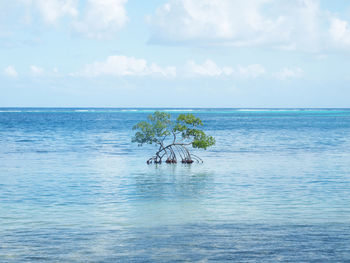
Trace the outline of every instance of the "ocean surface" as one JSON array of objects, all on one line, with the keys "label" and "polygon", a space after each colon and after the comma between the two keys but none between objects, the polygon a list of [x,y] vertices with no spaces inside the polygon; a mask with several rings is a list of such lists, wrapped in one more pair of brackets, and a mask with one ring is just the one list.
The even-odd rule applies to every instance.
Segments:
[{"label": "ocean surface", "polygon": [[132,126],[147,117],[154,109],[0,108],[0,262],[249,262],[350,262],[350,109],[164,109],[176,116],[182,112],[191,112],[203,120],[206,132],[216,138],[217,145],[205,151],[194,151],[204,160],[203,164],[176,164],[147,165],[146,161],[155,151],[154,146],[139,147],[131,142]]}]

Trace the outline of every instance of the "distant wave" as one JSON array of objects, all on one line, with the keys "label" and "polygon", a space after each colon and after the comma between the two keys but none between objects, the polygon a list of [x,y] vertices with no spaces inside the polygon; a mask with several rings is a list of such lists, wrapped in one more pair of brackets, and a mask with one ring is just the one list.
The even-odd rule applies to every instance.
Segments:
[{"label": "distant wave", "polygon": [[272,112],[270,111],[302,111],[302,109],[237,109],[236,111],[255,112],[268,111]]},{"label": "distant wave", "polygon": [[260,112],[264,111],[273,112],[298,112],[309,111],[316,112],[333,111],[343,111],[347,109],[321,109],[303,108],[296,108],[294,109],[237,109],[234,111],[251,112]]},{"label": "distant wave", "polygon": [[0,108],[0,113],[63,113],[89,113],[87,112],[96,113],[151,113],[156,111],[175,112],[183,112],[212,113],[220,113],[255,112],[296,112],[325,112],[323,113],[330,112],[334,113],[339,112],[350,112],[350,109],[344,108],[281,108],[192,108],[183,108],[185,109],[177,108],[129,108],[131,109],[125,108]]},{"label": "distant wave", "polygon": [[[174,112],[179,112],[196,111],[200,111],[202,110],[186,109],[122,109],[119,111],[124,112],[152,112],[157,111]],[[118,111],[117,109],[116,111]]]},{"label": "distant wave", "polygon": [[201,110],[187,109],[165,109],[161,111],[168,111],[181,112],[186,111],[184,112],[191,111],[203,111]]}]

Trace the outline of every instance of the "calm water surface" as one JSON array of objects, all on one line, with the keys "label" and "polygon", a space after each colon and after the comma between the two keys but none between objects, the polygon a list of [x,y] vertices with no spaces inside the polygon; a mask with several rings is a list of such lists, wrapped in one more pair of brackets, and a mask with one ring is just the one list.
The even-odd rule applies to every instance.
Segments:
[{"label": "calm water surface", "polygon": [[[146,165],[145,160],[155,151],[152,146],[139,148],[131,144],[132,126],[145,118],[152,110],[126,109],[39,109],[1,108],[0,113],[0,262],[226,262],[350,262],[350,109],[297,109],[293,110],[195,109],[191,110],[206,123],[205,129],[217,139],[217,146],[196,153],[204,159],[204,164],[182,165]],[[180,112],[171,110],[175,115]]]}]

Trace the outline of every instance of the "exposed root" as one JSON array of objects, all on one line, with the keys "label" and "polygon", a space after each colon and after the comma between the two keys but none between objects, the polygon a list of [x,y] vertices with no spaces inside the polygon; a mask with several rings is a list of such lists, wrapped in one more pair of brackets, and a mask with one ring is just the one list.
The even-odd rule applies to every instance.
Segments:
[{"label": "exposed root", "polygon": [[165,156],[166,158],[165,162],[168,164],[174,164],[178,163],[177,156],[179,156],[181,160],[181,163],[187,164],[191,164],[195,161],[198,163],[203,163],[203,160],[199,157],[193,154],[190,154],[189,150],[186,148],[184,144],[177,144],[173,143],[165,147],[161,145],[158,151],[155,156],[152,157],[147,160],[147,164],[158,164],[162,163],[162,160]]}]

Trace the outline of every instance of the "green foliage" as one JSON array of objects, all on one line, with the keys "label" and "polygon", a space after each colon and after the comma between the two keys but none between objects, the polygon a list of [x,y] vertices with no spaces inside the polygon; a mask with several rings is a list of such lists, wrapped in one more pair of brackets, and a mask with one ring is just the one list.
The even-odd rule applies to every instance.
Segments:
[{"label": "green foliage", "polygon": [[214,137],[205,135],[204,133],[201,133],[199,136],[195,137],[193,142],[192,143],[192,147],[195,148],[206,149],[211,146],[215,145],[215,141],[216,142]]},{"label": "green foliage", "polygon": [[[198,126],[204,126],[201,120],[192,114],[180,114],[177,118],[175,122],[172,122],[168,113],[157,111],[148,116],[148,121],[144,121],[140,122],[133,127],[133,130],[137,130],[131,142],[137,142],[139,146],[145,144],[151,144],[155,143],[163,146],[164,141],[170,136],[173,135],[173,144],[193,145],[194,148],[205,149],[215,144],[215,139],[211,136],[206,135],[202,130],[198,129]],[[181,141],[177,142],[176,140],[178,134],[181,134]]]},{"label": "green foliage", "polygon": [[178,124],[179,123],[183,123],[189,125],[196,126],[203,125],[202,121],[198,118],[196,117],[192,114],[180,114],[177,119]]},{"label": "green foliage", "polygon": [[140,130],[135,133],[135,135],[132,139],[132,142],[137,142],[141,146],[146,143],[148,144],[157,143],[162,143],[166,137],[170,135],[170,131],[172,123],[170,119],[170,114],[162,112],[157,111],[152,115],[148,115],[148,122],[144,121],[140,122],[133,127],[133,130]]},{"label": "green foliage", "polygon": [[181,132],[181,133],[183,140],[192,140],[192,147],[197,148],[206,149],[211,146],[215,145],[215,139],[211,136],[206,135],[202,130],[195,128],[198,126],[203,126],[203,124],[201,120],[193,115],[194,114],[180,114],[176,120],[176,124],[173,130],[176,134],[176,132]]}]

